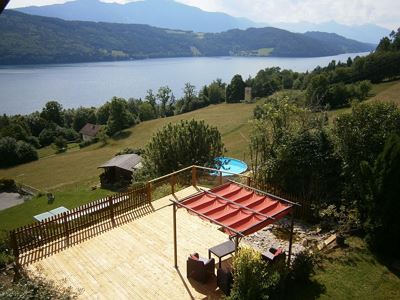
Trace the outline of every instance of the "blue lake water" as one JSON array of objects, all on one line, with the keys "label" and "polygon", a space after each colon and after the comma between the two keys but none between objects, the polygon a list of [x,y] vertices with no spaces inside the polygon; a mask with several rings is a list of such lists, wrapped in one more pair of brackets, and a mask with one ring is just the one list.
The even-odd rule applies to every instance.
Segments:
[{"label": "blue lake water", "polygon": [[127,98],[132,97],[144,97],[148,89],[157,90],[160,86],[169,85],[176,97],[180,97],[185,83],[189,82],[199,89],[217,78],[229,83],[234,74],[241,74],[244,79],[255,75],[262,68],[277,66],[283,69],[290,69],[301,72],[310,71],[317,66],[326,66],[331,60],[346,61],[349,56],[353,58],[358,55],[362,56],[369,53],[356,53],[335,56],[311,58],[283,58],[267,57],[263,58],[249,57],[215,57],[150,59],[133,61],[45,65],[13,66],[0,66],[0,114],[25,114],[41,109],[48,100],[58,100],[66,109],[81,106],[99,106],[114,96]]}]

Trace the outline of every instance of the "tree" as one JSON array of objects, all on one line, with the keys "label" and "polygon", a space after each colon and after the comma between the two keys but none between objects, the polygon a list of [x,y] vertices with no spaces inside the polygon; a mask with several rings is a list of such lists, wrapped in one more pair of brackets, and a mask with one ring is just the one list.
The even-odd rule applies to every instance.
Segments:
[{"label": "tree", "polygon": [[214,81],[208,86],[207,91],[208,100],[210,104],[216,104],[221,103],[225,101],[225,86],[220,79],[218,79]]},{"label": "tree", "polygon": [[74,130],[78,131],[82,129],[87,123],[96,124],[97,120],[94,108],[90,108],[78,107],[80,108],[76,109],[74,114],[72,126]]},{"label": "tree", "polygon": [[157,118],[153,108],[150,103],[146,101],[147,102],[142,102],[139,106],[140,113],[139,116],[140,120],[143,121],[151,120]]},{"label": "tree", "polygon": [[181,100],[182,101],[182,105],[179,113],[183,113],[191,111],[197,108],[199,108],[196,102],[197,102],[197,98],[195,86],[190,84],[191,83],[185,83],[185,86],[183,90],[184,95],[183,96]]},{"label": "tree", "polygon": [[110,114],[110,108],[111,104],[108,100],[104,105],[101,106],[97,109],[96,114],[97,122],[102,125],[103,125],[107,124]]},{"label": "tree", "polygon": [[153,110],[155,115],[158,116],[157,104],[157,100],[156,95],[155,96],[152,89],[149,89],[148,91],[147,89],[147,93],[145,97],[145,101],[147,101],[151,106]]},{"label": "tree", "polygon": [[162,117],[166,117],[167,115],[167,103],[170,101],[171,97],[172,90],[167,86],[163,86],[165,87],[160,87],[157,93],[157,97],[160,101],[161,103],[160,112],[160,116]]},{"label": "tree", "polygon": [[130,125],[131,117],[128,113],[127,102],[122,98],[120,98],[114,97],[111,102],[110,105],[110,115],[107,124],[108,131],[109,135],[112,135],[126,128]]},{"label": "tree", "polygon": [[318,74],[320,75],[315,75],[310,81],[310,82],[307,87],[306,94],[308,104],[312,107],[316,107],[323,106],[327,103],[326,100],[326,96],[328,92],[328,88],[329,84],[328,80],[325,74]]},{"label": "tree", "polygon": [[364,200],[366,204],[367,217],[365,224],[365,228],[367,232],[367,239],[370,245],[381,253],[388,255],[397,256],[400,250],[400,219],[397,214],[400,210],[400,202],[398,197],[400,193],[400,187],[399,183],[400,173],[400,139],[399,135],[393,134],[387,138],[383,151],[379,155],[375,163],[372,167],[366,162],[361,163],[363,178]]},{"label": "tree", "polygon": [[224,147],[222,142],[220,133],[216,127],[212,127],[201,121],[190,120],[192,121],[182,121],[176,124],[169,123],[154,135],[146,147],[144,157],[144,168],[151,176],[160,176],[183,168],[194,164],[211,167],[214,166],[215,158],[222,155],[224,151]]},{"label": "tree", "polygon": [[376,102],[374,103],[362,103],[353,106],[350,113],[343,114],[337,117],[333,127],[336,140],[338,153],[343,163],[345,197],[355,201],[359,210],[362,222],[366,220],[366,205],[362,196],[363,177],[361,173],[360,164],[364,161],[372,166],[383,149],[386,139],[390,134],[395,133],[400,134],[400,109],[394,104]]},{"label": "tree", "polygon": [[245,88],[245,84],[242,78],[242,76],[237,74],[232,78],[231,83],[227,86],[226,93],[226,102],[229,103],[235,103],[239,102],[244,99]]},{"label": "tree", "polygon": [[60,126],[64,126],[64,118],[62,105],[60,104],[56,101],[50,101],[46,103],[44,108],[43,108],[41,113],[41,117],[47,121],[50,122],[54,123]]}]

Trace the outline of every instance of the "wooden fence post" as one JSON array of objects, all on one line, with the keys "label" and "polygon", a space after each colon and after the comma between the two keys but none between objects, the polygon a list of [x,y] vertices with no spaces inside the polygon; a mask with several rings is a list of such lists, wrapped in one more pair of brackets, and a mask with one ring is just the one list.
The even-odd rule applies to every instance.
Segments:
[{"label": "wooden fence post", "polygon": [[110,196],[108,197],[110,212],[110,216],[113,227],[115,227],[116,223],[115,225],[114,210],[113,200],[112,196]]},{"label": "wooden fence post", "polygon": [[18,244],[16,236],[16,231],[14,230],[13,229],[10,233],[10,245],[13,251],[13,254],[18,265],[19,251]]},{"label": "wooden fence post", "polygon": [[219,185],[222,185],[222,173],[223,172],[219,171]]},{"label": "wooden fence post", "polygon": [[247,178],[247,186],[251,186],[251,179],[249,175]]},{"label": "wooden fence post", "polygon": [[152,198],[152,190],[151,192],[152,187],[151,182],[147,182],[147,201],[150,205],[151,204]]},{"label": "wooden fence post", "polygon": [[197,170],[195,166],[192,166],[192,186],[196,186],[197,184]]},{"label": "wooden fence post", "polygon": [[171,194],[174,195],[175,193],[175,183],[176,179],[175,178],[175,174],[171,174],[173,175],[170,177],[171,190]]},{"label": "wooden fence post", "polygon": [[69,234],[68,221],[67,214],[65,211],[63,214],[63,221],[65,234],[66,240],[66,246],[69,247]]}]

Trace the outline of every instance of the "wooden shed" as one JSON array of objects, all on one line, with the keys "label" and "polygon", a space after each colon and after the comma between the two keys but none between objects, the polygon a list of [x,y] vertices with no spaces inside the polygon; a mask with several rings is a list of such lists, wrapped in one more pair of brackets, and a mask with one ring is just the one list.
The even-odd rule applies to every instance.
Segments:
[{"label": "wooden shed", "polygon": [[139,155],[135,154],[125,154],[116,156],[102,165],[98,167],[104,169],[104,173],[100,175],[101,186],[106,186],[113,185],[117,183],[123,185],[131,184],[133,172],[138,169],[142,168],[142,159]]}]

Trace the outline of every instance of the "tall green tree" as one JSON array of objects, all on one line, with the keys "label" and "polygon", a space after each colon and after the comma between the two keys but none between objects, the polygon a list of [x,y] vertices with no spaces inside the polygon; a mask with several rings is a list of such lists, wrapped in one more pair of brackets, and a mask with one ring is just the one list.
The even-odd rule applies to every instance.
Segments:
[{"label": "tall green tree", "polygon": [[41,117],[47,121],[50,122],[54,123],[60,126],[63,126],[64,124],[63,108],[61,104],[56,101],[50,101],[46,103],[44,108],[43,108],[41,113]]},{"label": "tall green tree", "polygon": [[144,157],[144,169],[152,176],[160,176],[183,168],[194,164],[204,166],[210,167],[214,165],[216,157],[221,156],[224,152],[224,146],[221,139],[221,135],[216,127],[212,127],[201,121],[189,120],[191,121],[185,121],[175,124],[170,123],[157,132],[151,139],[146,147]]},{"label": "tall green tree", "polygon": [[399,182],[400,178],[400,135],[393,134],[387,139],[383,150],[372,167],[365,160],[361,165],[363,178],[364,194],[364,200],[366,204],[367,218],[365,223],[365,227],[367,234],[367,238],[371,246],[380,252],[387,255],[398,256],[400,249],[400,219],[398,215],[400,208],[400,186]]},{"label": "tall green tree", "polygon": [[229,103],[235,103],[239,102],[244,99],[245,89],[245,84],[243,80],[241,75],[237,74],[232,78],[231,83],[227,86],[226,91],[226,102]]},{"label": "tall green tree", "polygon": [[131,116],[128,112],[127,103],[124,99],[120,98],[114,97],[111,102],[110,105],[110,115],[107,123],[108,131],[109,135],[112,135],[126,128],[130,125],[131,120]]},{"label": "tall green tree", "polygon": [[171,98],[172,90],[167,86],[162,86],[164,87],[160,87],[157,93],[157,97],[160,101],[160,116],[162,117],[166,117],[167,115],[167,105]]}]

